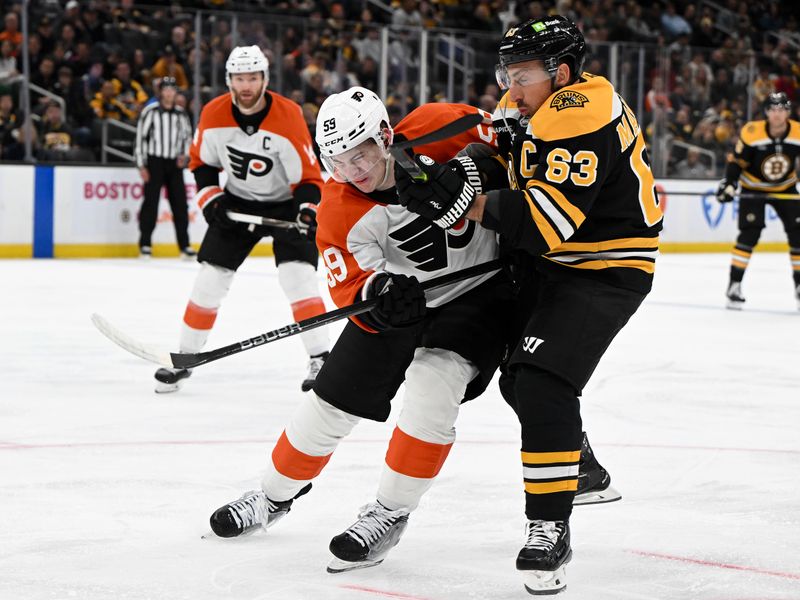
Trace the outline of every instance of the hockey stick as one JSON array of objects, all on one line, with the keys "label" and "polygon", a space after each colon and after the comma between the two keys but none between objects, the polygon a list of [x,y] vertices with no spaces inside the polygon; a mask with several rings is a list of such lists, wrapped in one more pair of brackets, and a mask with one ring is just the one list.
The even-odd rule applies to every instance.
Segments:
[{"label": "hockey stick", "polygon": [[390,146],[389,151],[397,163],[417,181],[427,181],[427,174],[423,171],[419,167],[404,150],[416,146],[421,146],[452,137],[469,130],[483,122],[483,116],[478,113],[473,113],[461,117],[434,131],[412,140],[402,141]]},{"label": "hockey stick", "polygon": [[[92,322],[101,333],[125,350],[145,360],[171,368],[192,368],[269,343],[369,311],[376,305],[377,298],[366,300],[276,329],[242,341],[209,351],[197,353],[173,353],[145,345],[118,330],[102,316],[96,313],[91,316]],[[502,263],[500,259],[490,261],[447,274],[422,282],[423,289],[430,290],[501,269]]]},{"label": "hockey stick", "polygon": [[234,212],[234,211],[227,211],[227,216],[232,220],[237,222],[274,227],[285,229],[300,229],[300,226],[295,221],[287,221],[244,213]]},{"label": "hockey stick", "polygon": [[[755,193],[749,193],[745,192],[734,195],[741,199],[763,199],[768,198],[783,200],[800,200],[800,194],[771,192]],[[702,192],[680,191],[673,192],[667,191],[659,191],[659,194],[663,194],[669,196],[692,196],[696,197],[705,196],[715,196],[715,191]]]}]

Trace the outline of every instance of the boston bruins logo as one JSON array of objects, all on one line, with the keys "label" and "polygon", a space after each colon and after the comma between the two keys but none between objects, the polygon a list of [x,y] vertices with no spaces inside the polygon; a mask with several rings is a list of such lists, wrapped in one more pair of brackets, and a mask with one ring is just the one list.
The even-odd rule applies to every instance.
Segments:
[{"label": "boston bruins logo", "polygon": [[567,108],[582,107],[590,101],[585,95],[573,90],[565,90],[555,95],[555,96],[551,102],[550,107],[560,111]]},{"label": "boston bruins logo", "polygon": [[787,156],[780,153],[776,153],[765,158],[762,164],[761,168],[764,178],[769,181],[778,181],[783,180],[791,168],[791,162]]}]

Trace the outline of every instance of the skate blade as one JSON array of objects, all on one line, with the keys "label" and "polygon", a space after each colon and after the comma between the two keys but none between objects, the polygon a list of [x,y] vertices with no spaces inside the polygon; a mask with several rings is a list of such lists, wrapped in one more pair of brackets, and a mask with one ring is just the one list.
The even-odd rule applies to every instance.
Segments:
[{"label": "skate blade", "polygon": [[376,566],[382,563],[384,559],[358,561],[354,562],[350,561],[345,561],[334,557],[329,563],[327,567],[327,572],[332,574],[345,572]]},{"label": "skate blade", "polygon": [[734,310],[742,310],[744,303],[742,302],[732,300],[728,300],[726,306],[727,309]]},{"label": "skate blade", "polygon": [[166,383],[157,381],[154,391],[158,394],[163,394],[176,392],[180,390],[183,384],[183,380],[173,383]]},{"label": "skate blade", "polygon": [[611,486],[605,488],[607,489],[596,491],[590,490],[579,495],[576,495],[573,501],[573,506],[590,505],[614,502],[622,499],[622,495],[617,490]]},{"label": "skate blade", "polygon": [[571,549],[563,564],[554,571],[523,571],[524,586],[527,592],[532,595],[552,595],[560,593],[566,589],[566,564],[569,563],[572,557]]}]

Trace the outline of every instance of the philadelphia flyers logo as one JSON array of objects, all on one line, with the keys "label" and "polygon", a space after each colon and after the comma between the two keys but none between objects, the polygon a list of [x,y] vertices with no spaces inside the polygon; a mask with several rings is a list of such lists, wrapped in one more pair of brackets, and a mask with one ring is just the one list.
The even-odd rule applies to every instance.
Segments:
[{"label": "philadelphia flyers logo", "polygon": [[262,177],[271,171],[273,167],[273,161],[267,157],[249,153],[243,152],[231,146],[226,146],[227,149],[233,175],[238,178],[243,180],[247,178],[248,174],[258,177]]}]

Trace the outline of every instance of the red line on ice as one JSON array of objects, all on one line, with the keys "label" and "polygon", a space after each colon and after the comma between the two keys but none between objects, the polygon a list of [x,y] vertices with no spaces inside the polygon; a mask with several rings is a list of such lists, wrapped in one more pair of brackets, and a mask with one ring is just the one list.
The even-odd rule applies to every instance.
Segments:
[{"label": "red line on ice", "polygon": [[788,573],[766,570],[758,568],[704,560],[645,551],[627,550],[631,553],[646,557],[657,558],[719,568],[749,572],[767,575],[789,579],[800,580],[800,574]]},{"label": "red line on ice", "polygon": [[380,595],[411,600],[426,600],[425,598],[396,592],[393,592],[351,584],[343,584],[338,586],[338,587]]}]

